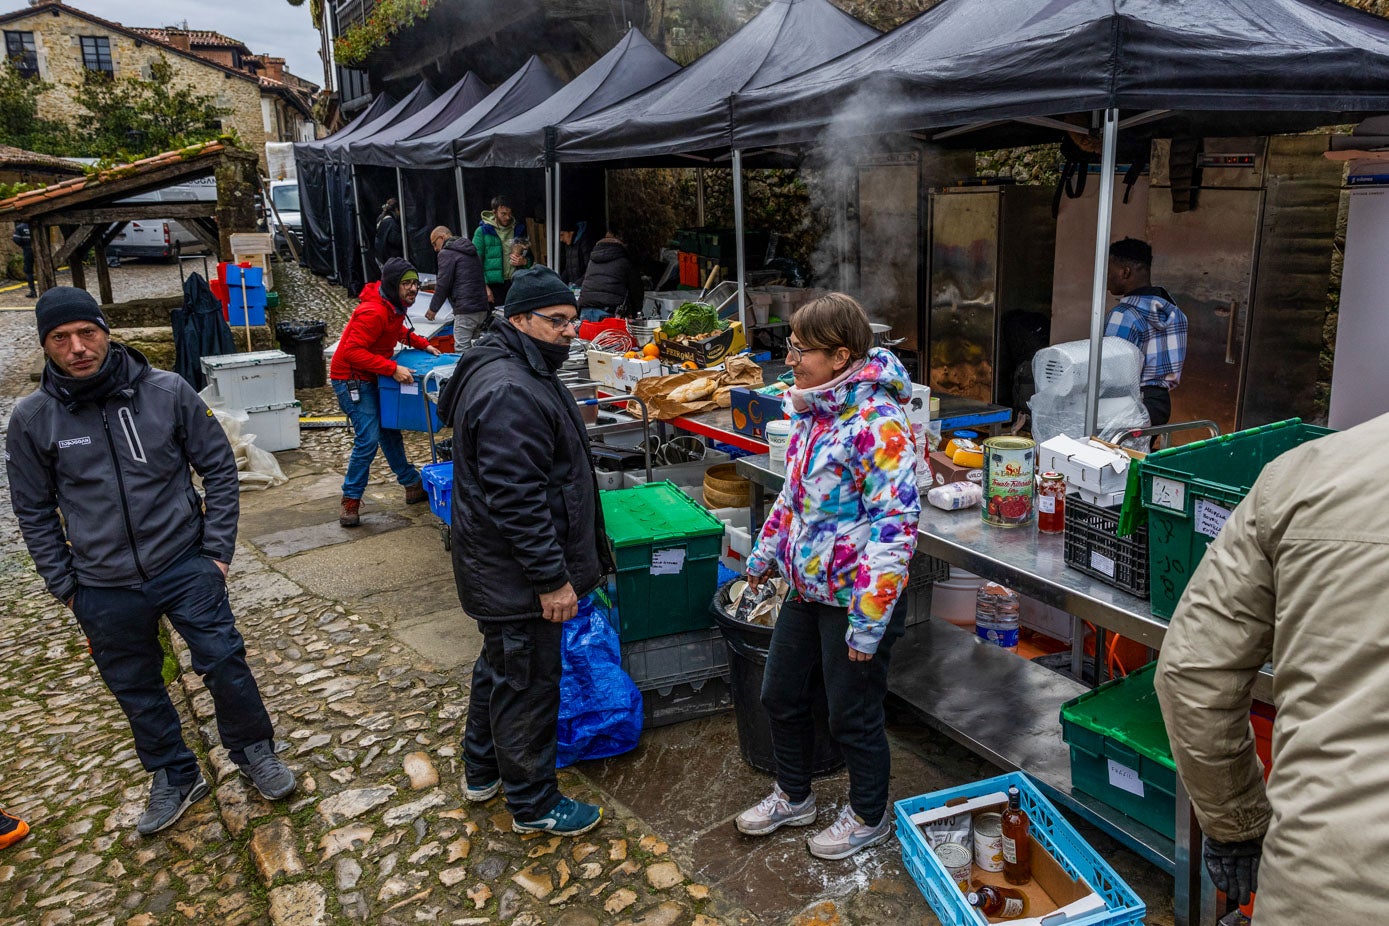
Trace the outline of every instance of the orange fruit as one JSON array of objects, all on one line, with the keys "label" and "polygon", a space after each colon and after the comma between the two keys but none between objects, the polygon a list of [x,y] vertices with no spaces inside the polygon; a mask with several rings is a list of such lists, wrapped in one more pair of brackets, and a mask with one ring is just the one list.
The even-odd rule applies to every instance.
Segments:
[{"label": "orange fruit", "polygon": [[637,356],[637,352],[634,350],[629,350],[624,353],[624,359],[635,359]]},{"label": "orange fruit", "polygon": [[698,365],[693,361],[685,361],[682,365],[683,368],[687,370],[698,370]]},{"label": "orange fruit", "polygon": [[642,348],[642,355],[644,359],[657,359],[660,355],[660,351],[656,344],[653,343],[649,343]]}]

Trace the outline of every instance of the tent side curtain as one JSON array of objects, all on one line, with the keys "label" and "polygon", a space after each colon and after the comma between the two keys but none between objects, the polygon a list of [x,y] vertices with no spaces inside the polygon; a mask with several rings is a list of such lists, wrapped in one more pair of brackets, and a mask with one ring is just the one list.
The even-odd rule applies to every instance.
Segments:
[{"label": "tent side curtain", "polygon": [[1323,0],[1208,0],[1196,7],[1159,0],[1078,0],[1040,5],[1032,0],[947,0],[863,48],[777,84],[736,94],[732,102],[734,146],[746,150],[906,131],[1115,108],[1130,111],[1169,110],[1186,131],[1216,131],[1232,112],[1268,112],[1270,127],[1288,113],[1288,130],[1345,120],[1357,113],[1389,111],[1389,21]]},{"label": "tent side curtain", "polygon": [[[673,158],[708,151],[728,151],[731,147],[729,97],[737,91],[773,83],[850,51],[878,35],[876,30],[845,13],[826,0],[774,0],[730,38],[694,62],[641,93],[587,117],[558,124],[554,154],[560,162],[619,161],[659,157]],[[697,166],[698,161],[684,161],[686,166]]]}]

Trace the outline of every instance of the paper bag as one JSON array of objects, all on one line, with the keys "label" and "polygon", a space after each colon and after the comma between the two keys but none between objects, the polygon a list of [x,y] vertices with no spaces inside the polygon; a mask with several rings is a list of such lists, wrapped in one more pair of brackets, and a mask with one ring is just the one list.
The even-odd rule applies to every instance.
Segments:
[{"label": "paper bag", "polygon": [[[685,415],[695,414],[718,407],[728,407],[730,403],[727,393],[733,386],[756,387],[763,384],[762,369],[753,361],[744,355],[736,355],[726,361],[722,370],[695,371],[660,377],[650,377],[640,380],[633,391],[634,395],[646,402],[653,418],[660,420],[669,420]],[[676,402],[669,397],[677,387],[701,379],[712,379],[719,388],[706,398],[691,402]]]}]

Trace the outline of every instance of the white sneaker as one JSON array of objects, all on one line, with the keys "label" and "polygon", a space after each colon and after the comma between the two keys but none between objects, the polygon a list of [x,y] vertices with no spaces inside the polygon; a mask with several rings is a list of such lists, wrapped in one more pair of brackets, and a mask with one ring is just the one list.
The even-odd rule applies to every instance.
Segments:
[{"label": "white sneaker", "polygon": [[845,859],[859,851],[887,840],[893,834],[892,815],[886,812],[877,826],[867,826],[847,803],[833,824],[810,838],[807,842],[809,852],[816,857],[829,860]]},{"label": "white sneaker", "polygon": [[804,826],[814,822],[817,812],[813,793],[800,803],[793,804],[778,785],[774,785],[773,791],[756,805],[738,815],[735,824],[738,830],[747,835],[759,836],[769,834],[783,826]]}]

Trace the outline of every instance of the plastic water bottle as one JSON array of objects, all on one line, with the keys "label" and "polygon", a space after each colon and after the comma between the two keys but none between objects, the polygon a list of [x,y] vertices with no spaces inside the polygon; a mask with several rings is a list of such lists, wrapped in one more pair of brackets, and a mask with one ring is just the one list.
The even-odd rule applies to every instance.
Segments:
[{"label": "plastic water bottle", "polygon": [[998,584],[990,582],[980,586],[977,596],[975,618],[976,634],[984,640],[1012,652],[1017,652],[1020,626],[1019,619],[1020,602],[1016,592]]}]

